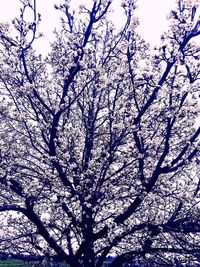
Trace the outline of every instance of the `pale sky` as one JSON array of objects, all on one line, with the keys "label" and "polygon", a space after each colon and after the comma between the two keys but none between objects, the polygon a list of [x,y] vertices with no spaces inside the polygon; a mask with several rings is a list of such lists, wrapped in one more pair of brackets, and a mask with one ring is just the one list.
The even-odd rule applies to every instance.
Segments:
[{"label": "pale sky", "polygon": [[[174,6],[175,0],[138,0],[138,8],[137,15],[139,16],[140,24],[138,30],[142,37],[153,46],[159,43],[160,37],[163,31],[167,29],[167,21],[166,17],[169,12]],[[44,32],[45,37],[41,43],[43,47],[39,46],[42,50],[47,48],[48,42],[52,40],[52,35],[51,33],[55,27],[59,24],[60,13],[54,9],[54,3],[62,3],[62,0],[37,0],[37,4],[38,12],[42,14],[42,19],[40,31]],[[19,0],[0,0],[1,5],[0,12],[0,22],[8,21],[12,18],[16,17],[19,13]],[[113,0],[113,8],[117,10],[113,15],[114,21],[116,15],[116,20],[119,24],[119,17],[121,21],[124,16],[118,13],[120,0]],[[81,3],[87,0],[71,0],[71,2],[74,6],[78,6],[80,2]]]}]

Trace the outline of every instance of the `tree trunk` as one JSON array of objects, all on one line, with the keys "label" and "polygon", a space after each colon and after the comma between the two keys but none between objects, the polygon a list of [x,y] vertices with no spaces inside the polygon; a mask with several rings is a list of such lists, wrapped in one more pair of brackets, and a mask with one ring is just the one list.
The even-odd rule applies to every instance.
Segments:
[{"label": "tree trunk", "polygon": [[83,216],[84,227],[83,230],[83,236],[85,241],[86,241],[82,260],[83,264],[84,267],[95,267],[95,255],[94,250],[93,231],[93,223],[92,214],[91,212],[87,207]]}]

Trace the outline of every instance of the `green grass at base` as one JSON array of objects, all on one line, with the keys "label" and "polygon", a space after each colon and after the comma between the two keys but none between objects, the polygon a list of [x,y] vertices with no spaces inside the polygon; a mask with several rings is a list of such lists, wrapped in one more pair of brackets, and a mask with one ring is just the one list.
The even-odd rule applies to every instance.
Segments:
[{"label": "green grass at base", "polygon": [[[28,263],[22,260],[16,260],[13,259],[9,260],[0,260],[0,267],[31,267],[37,262]],[[64,263],[60,263],[60,267],[70,267],[70,266]],[[41,264],[41,267],[46,265]]]},{"label": "green grass at base", "polygon": [[23,267],[28,266],[26,267],[31,266],[29,265],[25,262],[21,260],[0,260],[0,267]]}]

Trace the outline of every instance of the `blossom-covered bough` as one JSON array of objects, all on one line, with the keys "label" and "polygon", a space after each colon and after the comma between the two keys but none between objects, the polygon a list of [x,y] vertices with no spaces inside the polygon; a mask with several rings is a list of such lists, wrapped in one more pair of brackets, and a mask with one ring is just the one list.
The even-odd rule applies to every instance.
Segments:
[{"label": "blossom-covered bough", "polygon": [[[1,23],[0,28],[0,191],[1,230],[0,252],[26,258],[41,258],[45,257],[64,261],[71,266],[100,267],[109,255],[114,256],[110,266],[120,266],[124,263],[135,262],[142,263],[146,266],[174,266],[178,263],[193,265],[200,260],[200,189],[198,177],[199,126],[198,101],[200,48],[195,41],[200,33],[200,22],[197,15],[198,5],[195,1],[177,0],[177,7],[169,16],[170,25],[168,31],[161,36],[161,42],[152,52],[137,32],[138,21],[134,14],[136,6],[135,0],[121,2],[127,20],[121,30],[116,29],[110,20],[111,16],[110,9],[116,3],[108,0],[94,0],[80,6],[79,13],[73,11],[69,1],[55,7],[62,14],[61,29],[55,32],[55,40],[51,45],[51,52],[47,55],[41,55],[34,50],[34,41],[41,35],[36,32],[41,19],[36,10],[36,1],[21,0],[22,7],[20,17],[13,20],[14,31],[8,24]],[[26,21],[26,13],[33,11],[33,21]]]}]

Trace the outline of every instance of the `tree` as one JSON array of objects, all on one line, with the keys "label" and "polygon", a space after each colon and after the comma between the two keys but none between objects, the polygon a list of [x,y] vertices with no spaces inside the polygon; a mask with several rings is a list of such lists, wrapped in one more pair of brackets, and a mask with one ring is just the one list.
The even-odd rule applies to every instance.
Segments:
[{"label": "tree", "polygon": [[[199,135],[198,118],[199,55],[200,50],[194,39],[200,34],[200,21],[195,15],[199,4],[185,0],[177,0],[177,7],[169,16],[170,23],[169,30],[161,36],[161,43],[152,52],[147,44],[138,34],[136,29],[138,21],[134,14],[136,6],[135,0],[122,1],[122,5],[126,18],[125,26],[120,30],[116,29],[110,20],[112,1],[93,0],[88,6],[80,5],[79,15],[70,8],[70,1],[54,7],[62,13],[61,30],[55,32],[55,40],[51,45],[51,51],[47,56],[38,54],[34,49],[34,41],[41,35],[37,33],[40,16],[36,10],[36,1],[20,0],[22,5],[20,17],[12,21],[15,32],[5,23],[0,25],[0,82],[1,86],[0,101],[0,200],[1,222],[4,232],[1,237],[0,251],[13,255],[46,257],[62,260],[71,266],[100,267],[109,255],[113,256],[112,267],[131,262],[142,262],[147,266],[174,266],[178,263],[194,263],[199,261],[200,253],[199,183],[197,174],[198,168]],[[27,12],[33,11],[33,21],[25,21]]]}]

